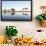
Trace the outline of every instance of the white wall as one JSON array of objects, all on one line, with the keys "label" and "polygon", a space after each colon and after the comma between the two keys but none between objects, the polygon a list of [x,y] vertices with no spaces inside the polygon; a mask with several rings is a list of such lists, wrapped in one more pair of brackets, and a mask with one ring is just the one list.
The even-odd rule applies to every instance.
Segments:
[{"label": "white wall", "polygon": [[[37,15],[41,13],[41,11],[40,11],[40,6],[42,6],[42,5],[46,5],[46,0],[33,0],[33,8],[32,9],[33,9],[33,15],[32,16],[33,18],[32,18],[32,21],[28,21],[26,22],[26,21],[12,21],[10,22],[10,21],[6,21],[4,22],[4,21],[0,21],[0,34],[3,34],[4,33],[5,26],[7,26],[7,25],[13,25],[16,26],[19,32],[18,34],[18,36],[21,36],[23,34],[24,36],[31,36],[31,34],[36,34],[37,33],[39,35],[39,34],[43,34],[43,33],[39,33],[39,34],[36,32],[37,29],[42,29],[45,30],[45,32],[44,33],[46,32],[46,28],[43,27],[41,27],[38,24],[35,18],[36,16]],[[45,34],[46,35],[46,34]],[[41,36],[40,36],[41,37]]]}]

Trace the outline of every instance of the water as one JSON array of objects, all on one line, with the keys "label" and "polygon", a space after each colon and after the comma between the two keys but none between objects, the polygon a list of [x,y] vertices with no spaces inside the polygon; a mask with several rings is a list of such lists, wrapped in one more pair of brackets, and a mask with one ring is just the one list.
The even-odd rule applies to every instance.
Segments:
[{"label": "water", "polygon": [[16,13],[9,12],[5,12],[7,13],[2,12],[2,20],[5,21],[10,21],[21,20],[31,20],[31,13],[29,12],[14,12]]}]

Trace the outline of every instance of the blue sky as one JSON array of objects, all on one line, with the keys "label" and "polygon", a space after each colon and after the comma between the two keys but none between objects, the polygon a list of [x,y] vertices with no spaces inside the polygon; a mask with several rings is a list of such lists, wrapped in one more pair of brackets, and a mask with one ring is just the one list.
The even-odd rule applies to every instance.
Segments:
[{"label": "blue sky", "polygon": [[29,1],[2,1],[2,9],[9,9],[14,8],[18,10],[19,10],[26,7],[29,8],[31,8],[31,2]]}]

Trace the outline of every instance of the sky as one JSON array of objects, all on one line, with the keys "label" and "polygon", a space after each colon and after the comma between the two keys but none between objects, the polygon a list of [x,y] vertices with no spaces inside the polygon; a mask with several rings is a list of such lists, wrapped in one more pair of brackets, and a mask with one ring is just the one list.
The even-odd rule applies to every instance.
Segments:
[{"label": "sky", "polygon": [[16,8],[14,9],[19,10],[23,8],[31,8],[31,2],[29,1],[2,1],[2,9],[7,9]]}]

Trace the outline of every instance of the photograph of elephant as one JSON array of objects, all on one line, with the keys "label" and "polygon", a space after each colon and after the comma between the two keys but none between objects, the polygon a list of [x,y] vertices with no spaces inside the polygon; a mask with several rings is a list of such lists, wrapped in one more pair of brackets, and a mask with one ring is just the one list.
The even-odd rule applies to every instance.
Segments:
[{"label": "photograph of elephant", "polygon": [[31,13],[31,1],[2,1],[2,11],[1,20],[4,21],[28,21],[32,20],[31,17],[32,16]]}]

